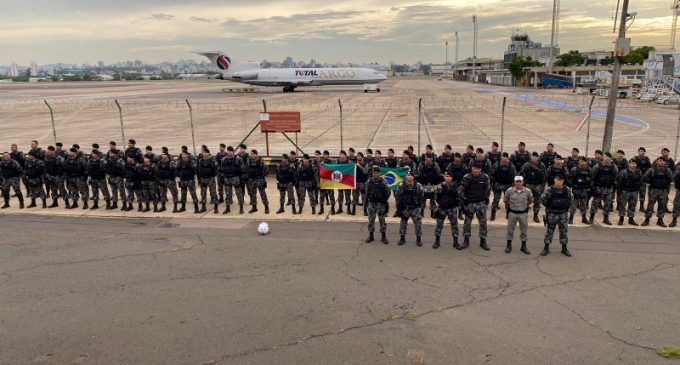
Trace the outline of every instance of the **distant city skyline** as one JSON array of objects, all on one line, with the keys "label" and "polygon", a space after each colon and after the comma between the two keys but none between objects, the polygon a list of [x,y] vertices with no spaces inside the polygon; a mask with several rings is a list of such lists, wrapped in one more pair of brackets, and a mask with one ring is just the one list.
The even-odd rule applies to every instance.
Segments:
[{"label": "distant city skyline", "polygon": [[[205,0],[192,1],[166,0],[99,2],[80,0],[61,1],[57,0],[4,0],[3,5],[3,21],[0,25],[0,43],[4,46],[0,56],[0,65],[30,65],[34,60],[39,66],[58,62],[96,65],[99,60],[109,64],[131,59],[140,59],[147,63],[175,62],[181,59],[203,60],[190,51],[222,49],[233,58],[245,61],[281,61],[287,56],[306,61],[313,59],[321,63],[349,62],[358,63],[414,63],[419,60],[428,63],[443,63],[445,59],[445,42],[449,40],[450,54],[454,54],[454,32],[458,30],[460,38],[459,58],[464,59],[472,55],[472,14],[479,18],[479,57],[502,58],[513,30],[520,28],[534,39],[549,45],[552,4],[550,0],[464,0],[432,2],[372,0],[361,2],[338,0],[326,5],[310,0],[299,0],[293,3],[268,0],[255,0],[248,2]],[[563,52],[574,49],[585,51],[612,49],[614,20],[611,1],[572,0],[562,2],[559,45]],[[630,11],[638,14],[628,33],[634,46],[650,45],[662,48],[670,47],[671,0],[648,0],[631,4]]]}]

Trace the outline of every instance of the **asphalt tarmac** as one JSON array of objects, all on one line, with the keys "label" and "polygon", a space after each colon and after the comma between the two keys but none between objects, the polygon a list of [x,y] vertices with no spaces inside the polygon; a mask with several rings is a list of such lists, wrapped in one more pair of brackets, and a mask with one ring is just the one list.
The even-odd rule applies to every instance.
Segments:
[{"label": "asphalt tarmac", "polygon": [[271,233],[263,237],[256,234],[257,221],[238,219],[59,217],[5,213],[0,224],[0,364],[400,364],[677,364],[656,354],[658,346],[679,344],[680,252],[677,231],[570,227],[571,259],[560,255],[557,243],[548,257],[537,256],[542,246],[543,227],[530,227],[530,257],[517,251],[504,254],[505,235],[503,227],[489,228],[491,252],[481,250],[475,237],[469,250],[454,251],[448,235],[439,249],[431,249],[432,226],[425,226],[425,247],[417,247],[412,233],[404,246],[396,246],[398,225],[388,225],[390,244],[364,243],[366,224],[355,222],[302,222],[270,221]]}]

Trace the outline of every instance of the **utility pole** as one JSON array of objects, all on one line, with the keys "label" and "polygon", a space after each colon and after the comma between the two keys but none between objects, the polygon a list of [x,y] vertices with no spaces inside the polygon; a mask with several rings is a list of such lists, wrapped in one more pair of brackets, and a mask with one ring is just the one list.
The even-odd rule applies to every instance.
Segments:
[{"label": "utility pole", "polygon": [[616,43],[614,55],[614,63],[612,79],[608,98],[608,103],[602,147],[602,152],[610,152],[613,135],[613,130],[616,111],[616,107],[618,95],[618,90],[623,59],[628,53],[630,48],[630,39],[625,39],[627,21],[629,17],[628,10],[629,0],[623,0],[618,36]]},{"label": "utility pole", "polygon": [[456,31],[455,34],[455,64],[457,64],[459,60],[459,42],[458,31]]},{"label": "utility pole", "polygon": [[472,78],[472,82],[475,83],[476,81],[476,72],[477,50],[477,16],[473,15],[472,19],[473,23],[473,55]]},{"label": "utility pole", "polygon": [[560,0],[553,0],[552,28],[551,33],[551,42],[549,51],[548,72],[551,75],[553,70],[554,56],[554,50],[557,45],[559,14]]},{"label": "utility pole", "polygon": [[448,65],[449,61],[449,52],[448,41],[445,42],[446,52],[445,65]]}]

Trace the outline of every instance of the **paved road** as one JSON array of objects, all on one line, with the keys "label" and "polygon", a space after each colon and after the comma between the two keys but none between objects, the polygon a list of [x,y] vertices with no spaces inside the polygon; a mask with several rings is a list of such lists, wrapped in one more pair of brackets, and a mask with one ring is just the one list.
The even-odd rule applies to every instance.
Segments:
[{"label": "paved road", "polygon": [[[679,345],[680,249],[677,232],[591,228],[571,228],[572,258],[562,257],[556,249],[549,257],[539,258],[541,229],[530,229],[532,256],[503,253],[504,240],[501,228],[490,229],[492,251],[481,251],[474,240],[470,251],[454,251],[448,244],[437,250],[416,247],[411,236],[406,246],[363,244],[365,224],[348,222],[271,222],[272,234],[262,237],[254,233],[257,222],[235,219],[212,220],[157,218],[96,218],[52,217],[16,214],[2,216],[0,246],[0,364],[265,364],[342,363],[365,364],[476,364],[660,364],[675,363],[658,356],[653,349],[666,344]],[[396,225],[389,225],[390,238],[396,242]]]}]

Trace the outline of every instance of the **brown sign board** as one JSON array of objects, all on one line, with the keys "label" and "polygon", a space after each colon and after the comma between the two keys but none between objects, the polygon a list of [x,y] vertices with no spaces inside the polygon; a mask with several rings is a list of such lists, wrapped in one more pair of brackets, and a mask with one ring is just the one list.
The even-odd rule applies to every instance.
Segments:
[{"label": "brown sign board", "polygon": [[265,113],[260,113],[260,124],[262,133],[278,133],[297,132],[301,132],[301,116],[300,112],[267,112]]}]

